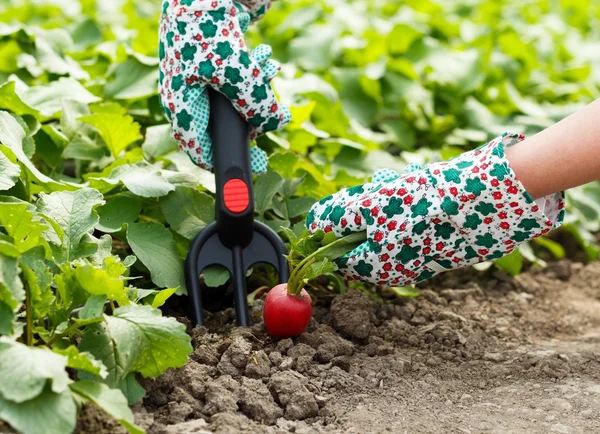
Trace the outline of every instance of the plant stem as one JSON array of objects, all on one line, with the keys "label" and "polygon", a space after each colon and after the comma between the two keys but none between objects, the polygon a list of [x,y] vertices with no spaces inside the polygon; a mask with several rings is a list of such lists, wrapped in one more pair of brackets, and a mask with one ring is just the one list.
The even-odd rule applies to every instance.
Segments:
[{"label": "plant stem", "polygon": [[138,216],[139,220],[148,222],[152,222],[161,223],[160,221],[151,217],[141,214]]},{"label": "plant stem", "polygon": [[292,295],[298,296],[303,288],[302,282],[302,278],[304,270],[311,266],[316,260],[316,256],[310,255],[302,261],[300,263],[292,272],[289,279],[288,284],[288,292]]},{"label": "plant stem", "polygon": [[28,283],[26,279],[24,279],[23,284],[25,290],[26,298],[26,343],[29,347],[33,345],[33,316],[31,298],[30,289]]},{"label": "plant stem", "polygon": [[362,232],[360,233],[355,233],[338,239],[318,249],[303,259],[297,266],[292,269],[288,282],[287,291],[292,295],[299,295],[303,287],[302,282],[306,270],[317,260],[319,256],[324,254],[326,251],[339,246],[339,244],[347,243],[351,238],[353,243],[358,243],[357,245],[366,240],[366,233]]},{"label": "plant stem", "polygon": [[64,332],[54,335],[45,345],[50,348],[51,348],[54,343],[66,336],[76,331],[79,331],[79,328],[88,325],[95,323],[104,321],[104,318],[99,318],[95,321],[90,321],[85,323],[87,324],[82,325],[75,323],[68,327]]}]

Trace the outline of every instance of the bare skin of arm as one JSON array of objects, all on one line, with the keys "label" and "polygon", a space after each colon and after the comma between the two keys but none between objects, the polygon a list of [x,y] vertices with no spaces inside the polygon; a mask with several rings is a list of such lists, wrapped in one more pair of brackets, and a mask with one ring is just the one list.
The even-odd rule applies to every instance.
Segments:
[{"label": "bare skin of arm", "polygon": [[506,154],[517,177],[534,199],[538,198],[600,179],[600,98],[581,110],[537,134],[507,149]]}]

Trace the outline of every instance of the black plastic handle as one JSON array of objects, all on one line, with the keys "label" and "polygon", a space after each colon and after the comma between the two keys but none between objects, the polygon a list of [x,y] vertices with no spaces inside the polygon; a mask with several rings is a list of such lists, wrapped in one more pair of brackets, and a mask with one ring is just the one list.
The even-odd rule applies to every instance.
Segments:
[{"label": "black plastic handle", "polygon": [[224,246],[231,248],[235,246],[245,247],[251,242],[253,235],[253,226],[254,206],[252,180],[250,164],[249,125],[239,114],[228,99],[224,95],[210,88],[209,93],[211,111],[209,124],[212,141],[214,160],[214,169],[217,193],[216,198],[216,220],[219,237]]}]

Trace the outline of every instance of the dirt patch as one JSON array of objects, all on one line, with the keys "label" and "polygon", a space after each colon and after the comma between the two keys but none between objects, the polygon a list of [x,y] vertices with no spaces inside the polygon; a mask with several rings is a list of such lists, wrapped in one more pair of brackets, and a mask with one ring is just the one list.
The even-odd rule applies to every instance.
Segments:
[{"label": "dirt patch", "polygon": [[[600,263],[585,265],[560,261],[543,270],[533,269],[513,279],[498,270],[484,276],[471,270],[443,275],[421,287],[421,297],[405,301],[391,298],[380,304],[355,290],[315,307],[315,318],[306,333],[294,340],[274,340],[268,337],[260,320],[250,329],[234,328],[231,309],[209,317],[207,328],[191,328],[195,350],[191,360],[181,369],[171,370],[156,380],[143,380],[148,396],[135,408],[136,420],[152,434],[191,433],[259,433],[492,432],[555,432],[560,433],[599,432],[600,422],[595,414],[600,406]],[[79,432],[108,432],[93,413],[86,411],[80,421]],[[252,310],[258,314],[262,307],[259,299]]]}]

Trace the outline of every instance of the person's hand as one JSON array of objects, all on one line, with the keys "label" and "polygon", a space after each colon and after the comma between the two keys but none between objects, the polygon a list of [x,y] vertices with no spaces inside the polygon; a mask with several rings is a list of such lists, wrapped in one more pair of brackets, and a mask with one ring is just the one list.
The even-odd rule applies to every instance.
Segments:
[{"label": "person's hand", "polygon": [[384,285],[403,286],[421,281],[444,271],[499,258],[513,251],[521,243],[544,234],[561,225],[564,214],[564,197],[562,192],[534,201],[517,179],[505,156],[505,148],[523,140],[524,136],[507,133],[481,147],[446,162],[433,163],[425,167],[400,175],[388,170],[378,172],[371,183],[346,189],[323,199],[312,207],[307,218],[307,226],[311,233],[319,229],[341,236],[366,229],[368,240],[339,261],[340,271],[349,278]]},{"label": "person's hand", "polygon": [[[246,7],[229,0],[167,0],[163,5],[160,24],[160,72],[159,81],[161,105],[173,127],[173,136],[180,146],[198,166],[208,169],[213,169],[212,146],[208,129],[210,109],[207,87],[211,87],[228,97],[236,109],[250,125],[252,139],[261,134],[282,128],[291,120],[289,108],[279,103],[270,85],[270,81],[278,72],[280,64],[270,59],[272,49],[266,45],[261,45],[249,53],[242,38],[252,18]],[[266,153],[254,146],[251,150],[252,172],[259,173],[266,171],[267,165]],[[267,6],[253,10],[257,14]]]}]

